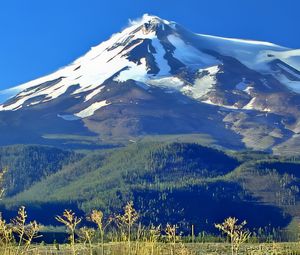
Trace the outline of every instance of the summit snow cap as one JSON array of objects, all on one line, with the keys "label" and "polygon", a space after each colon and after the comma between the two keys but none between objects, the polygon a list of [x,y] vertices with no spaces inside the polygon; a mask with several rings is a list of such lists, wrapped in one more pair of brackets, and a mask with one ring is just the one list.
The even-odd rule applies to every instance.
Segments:
[{"label": "summit snow cap", "polygon": [[[51,74],[10,89],[5,90],[0,92],[1,105],[0,110],[17,110],[48,102],[65,95],[69,95],[77,98],[82,97],[85,102],[90,100],[98,94],[104,92],[106,81],[113,81],[121,85],[125,82],[131,80],[135,81],[147,88],[147,86],[157,86],[176,90],[187,94],[193,98],[198,99],[203,96],[215,86],[218,73],[222,72],[223,56],[235,59],[252,70],[266,74],[270,74],[295,92],[300,92],[299,74],[300,66],[300,57],[299,50],[291,50],[271,43],[218,37],[192,33],[174,22],[170,22],[153,15],[145,14],[140,19],[129,21],[129,26],[119,33],[114,34],[111,38],[94,47],[83,56],[79,58],[69,65]],[[184,77],[190,70],[199,76],[197,80]],[[283,62],[273,65],[276,60]]]}]

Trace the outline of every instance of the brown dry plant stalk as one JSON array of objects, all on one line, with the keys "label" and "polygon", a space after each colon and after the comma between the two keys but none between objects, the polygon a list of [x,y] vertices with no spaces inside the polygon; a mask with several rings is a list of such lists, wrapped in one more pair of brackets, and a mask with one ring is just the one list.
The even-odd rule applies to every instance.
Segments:
[{"label": "brown dry plant stalk", "polygon": [[104,253],[104,237],[106,228],[107,228],[112,221],[113,220],[110,216],[106,222],[104,220],[104,215],[102,211],[98,210],[93,210],[91,214],[89,215],[88,220],[89,220],[97,225],[98,230],[100,234],[101,244],[101,254],[103,255]]},{"label": "brown dry plant stalk", "polygon": [[68,210],[66,209],[63,214],[62,216],[56,216],[55,219],[65,225],[69,234],[69,238],[71,247],[74,255],[76,254],[75,243],[75,235],[76,229],[78,225],[82,220],[81,218],[78,218],[72,210]]},{"label": "brown dry plant stalk", "polygon": [[124,213],[115,216],[115,220],[117,224],[117,225],[121,230],[122,232],[125,228],[126,233],[126,237],[128,244],[129,249],[129,253],[131,253],[131,241],[132,229],[133,225],[137,222],[139,218],[139,214],[134,207],[133,202],[131,201],[127,203],[124,208]]},{"label": "brown dry plant stalk", "polygon": [[233,217],[228,217],[224,222],[220,224],[215,224],[215,227],[227,235],[230,239],[231,247],[231,251],[232,255],[237,255],[240,249],[240,246],[244,243],[250,239],[251,234],[248,230],[244,229],[244,228],[247,223],[248,222],[244,221],[239,224],[238,223],[238,219],[237,219]]},{"label": "brown dry plant stalk", "polygon": [[29,222],[29,224],[26,223],[27,218],[28,216],[24,206],[21,206],[18,211],[18,215],[13,219],[11,221],[12,231],[18,236],[17,253],[18,254],[24,254],[29,249],[33,239],[41,237],[38,233],[42,226],[35,221]]},{"label": "brown dry plant stalk", "polygon": [[170,245],[171,254],[174,255],[175,253],[175,247],[176,243],[179,239],[179,235],[177,235],[177,228],[179,228],[175,225],[172,225],[168,223],[166,226],[165,231],[167,240]]},{"label": "brown dry plant stalk", "polygon": [[8,251],[9,247],[9,246],[14,240],[12,228],[9,224],[7,224],[5,220],[1,217],[0,218],[0,244],[2,248],[2,252],[4,252],[4,255],[6,255]]},{"label": "brown dry plant stalk", "polygon": [[93,253],[92,244],[92,240],[94,239],[95,235],[95,229],[86,227],[83,227],[79,229],[78,234],[81,242],[82,240],[83,244],[88,246],[88,250],[90,255],[94,254]]}]

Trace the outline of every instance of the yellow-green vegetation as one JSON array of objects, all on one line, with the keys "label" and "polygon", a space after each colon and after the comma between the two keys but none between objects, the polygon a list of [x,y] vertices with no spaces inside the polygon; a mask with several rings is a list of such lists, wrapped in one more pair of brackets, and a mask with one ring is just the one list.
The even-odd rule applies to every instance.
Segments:
[{"label": "yellow-green vegetation", "polygon": [[[76,214],[71,211],[72,210],[65,210],[63,214],[63,216],[56,216],[56,220],[65,225],[69,234],[70,245],[72,249],[74,255],[76,254],[75,243],[75,236],[76,228],[81,221],[81,219],[74,215]],[[86,236],[86,233],[85,234]]]},{"label": "yellow-green vegetation", "polygon": [[251,235],[249,231],[244,229],[245,225],[246,225],[246,221],[241,222],[243,223],[238,224],[238,219],[230,217],[224,220],[224,222],[220,224],[215,224],[215,227],[220,230],[227,235],[230,239],[231,247],[231,251],[232,255],[237,255],[239,251],[242,244],[248,241]]},{"label": "yellow-green vegetation", "polygon": [[82,226],[83,219],[78,217],[70,210],[65,210],[62,216],[55,217],[58,222],[64,225],[69,238],[69,242],[60,244],[57,243],[45,245],[42,241],[35,242],[36,239],[42,237],[38,234],[42,227],[35,221],[27,223],[27,214],[24,206],[20,208],[17,216],[8,223],[1,218],[0,221],[0,254],[7,255],[31,255],[35,254],[42,255],[46,255],[50,254],[57,255],[101,255],[179,255],[211,255],[215,254],[242,255],[293,255],[300,254],[300,244],[296,243],[261,243],[251,240],[251,232],[245,228],[246,221],[239,223],[237,218],[229,217],[222,223],[215,224],[215,227],[221,231],[225,236],[220,237],[219,242],[196,242],[194,237],[191,238],[182,234],[176,224],[166,224],[166,226],[156,225],[143,226],[140,222],[141,213],[134,208],[133,202],[128,202],[124,207],[124,212],[107,218],[105,221],[103,211],[94,210],[87,216],[87,220],[92,222],[97,227],[89,226]]},{"label": "yellow-green vegetation", "polygon": [[[97,225],[97,229],[99,233],[101,241],[101,254],[103,255],[104,253],[104,239],[105,231],[106,229],[113,220],[113,218],[111,217],[106,221],[104,221],[104,216],[102,211],[98,210],[92,210],[92,212],[88,218],[86,218]],[[89,244],[91,244],[91,243],[90,241]],[[90,245],[90,249],[91,247],[91,245]]]}]

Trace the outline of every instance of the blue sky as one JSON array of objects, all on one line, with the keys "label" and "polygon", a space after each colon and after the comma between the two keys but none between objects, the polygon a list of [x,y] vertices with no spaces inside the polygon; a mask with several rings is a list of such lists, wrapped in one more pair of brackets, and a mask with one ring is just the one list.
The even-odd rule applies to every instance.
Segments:
[{"label": "blue sky", "polygon": [[145,13],[153,14],[169,20],[173,20],[183,25],[194,32],[231,37],[268,41],[292,48],[300,48],[299,15],[300,1],[295,0],[171,0],[27,0],[0,0],[0,89],[14,86],[49,73],[71,62],[89,50],[93,46],[108,38],[111,34],[119,31],[128,24],[128,18],[135,19]]}]

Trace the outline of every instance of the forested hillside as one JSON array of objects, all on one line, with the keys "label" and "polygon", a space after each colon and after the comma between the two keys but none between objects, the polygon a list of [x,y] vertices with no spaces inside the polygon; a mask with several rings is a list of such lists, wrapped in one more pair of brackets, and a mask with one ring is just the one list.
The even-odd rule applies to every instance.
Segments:
[{"label": "forested hillside", "polygon": [[[166,142],[162,143],[152,142],[143,142],[116,149],[93,151],[83,154],[46,147],[31,146],[2,148],[0,157],[2,166],[9,162],[6,180],[8,191],[2,203],[8,210],[14,209],[20,205],[26,205],[34,216],[38,216],[41,210],[47,211],[49,217],[38,219],[48,224],[56,223],[50,214],[60,213],[64,207],[71,208],[78,211],[82,215],[96,208],[102,209],[108,215],[118,212],[127,201],[133,200],[137,208],[144,213],[143,221],[156,223],[177,222],[187,229],[190,224],[198,225],[198,230],[213,231],[213,223],[218,222],[226,217],[233,216],[243,219],[247,219],[251,228],[265,227],[269,229],[286,228],[296,216],[300,216],[299,204],[300,162],[297,158],[290,158],[275,156],[259,152],[242,152],[222,151],[192,143]],[[9,185],[15,180],[19,173],[23,186]],[[32,161],[26,159],[30,153]],[[10,151],[18,150],[18,153],[10,153]]]},{"label": "forested hillside", "polygon": [[67,165],[73,163],[82,158],[82,155],[70,151],[66,151],[51,147],[32,145],[28,146],[22,145],[10,146],[0,147],[0,169],[5,169],[6,171],[4,183],[5,192],[7,196],[12,196],[27,189],[37,182],[58,171]]}]

